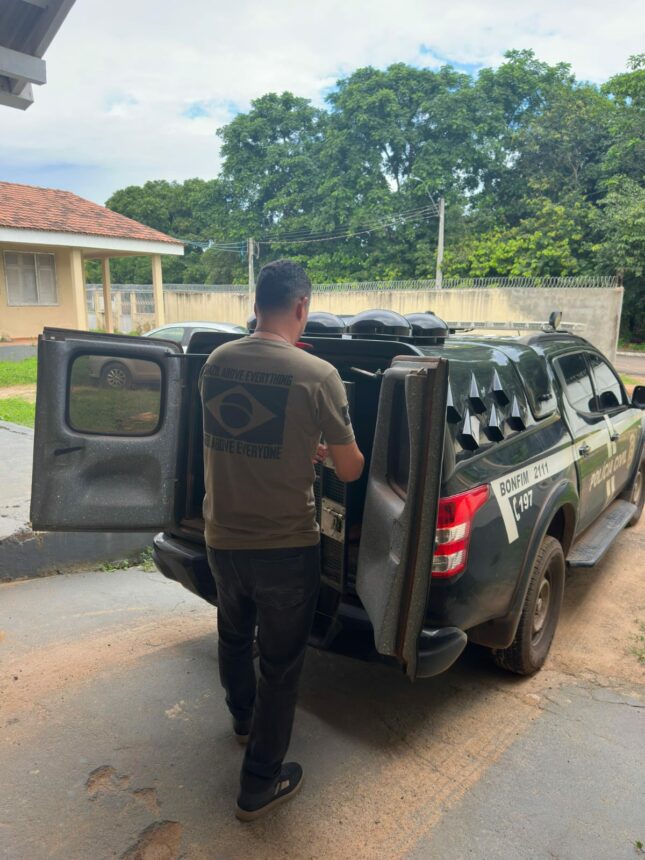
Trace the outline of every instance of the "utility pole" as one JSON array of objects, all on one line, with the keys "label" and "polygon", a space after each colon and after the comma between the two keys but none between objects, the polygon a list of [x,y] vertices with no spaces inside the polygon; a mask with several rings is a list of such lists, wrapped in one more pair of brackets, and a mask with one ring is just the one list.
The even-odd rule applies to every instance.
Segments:
[{"label": "utility pole", "polygon": [[254,265],[255,243],[253,238],[247,238],[248,270],[248,288],[249,310],[249,316],[252,316],[254,311],[255,286]]},{"label": "utility pole", "polygon": [[445,200],[443,196],[439,199],[439,220],[438,239],[436,265],[436,289],[442,289],[442,268],[444,252],[444,234],[445,212]]}]

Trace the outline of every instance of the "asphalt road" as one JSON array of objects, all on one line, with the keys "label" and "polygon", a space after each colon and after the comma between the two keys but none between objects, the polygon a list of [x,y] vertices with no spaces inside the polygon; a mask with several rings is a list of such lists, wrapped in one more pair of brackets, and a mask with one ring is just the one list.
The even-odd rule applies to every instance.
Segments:
[{"label": "asphalt road", "polygon": [[626,374],[635,377],[645,378],[645,352],[641,353],[635,352],[619,352],[616,357],[615,366],[619,373]]},{"label": "asphalt road", "polygon": [[0,857],[10,860],[171,860],[308,858],[431,858],[635,860],[638,841],[645,843],[645,752],[643,667],[632,652],[644,615],[645,523],[623,534],[599,569],[570,575],[560,627],[547,667],[533,679],[518,679],[493,668],[484,649],[469,648],[452,671],[413,686],[391,669],[309,650],[304,671],[291,755],[306,767],[303,793],[269,819],[243,826],[232,816],[241,752],[234,740],[217,677],[216,612],[159,574],[140,571],[90,572],[0,585]]}]

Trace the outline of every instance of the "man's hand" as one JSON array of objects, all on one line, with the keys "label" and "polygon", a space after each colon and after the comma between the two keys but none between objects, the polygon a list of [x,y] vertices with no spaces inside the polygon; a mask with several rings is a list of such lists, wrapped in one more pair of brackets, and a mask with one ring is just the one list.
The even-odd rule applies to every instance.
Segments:
[{"label": "man's hand", "polygon": [[312,459],[313,464],[323,462],[327,457],[329,452],[327,446],[323,444],[319,444],[315,453]]}]

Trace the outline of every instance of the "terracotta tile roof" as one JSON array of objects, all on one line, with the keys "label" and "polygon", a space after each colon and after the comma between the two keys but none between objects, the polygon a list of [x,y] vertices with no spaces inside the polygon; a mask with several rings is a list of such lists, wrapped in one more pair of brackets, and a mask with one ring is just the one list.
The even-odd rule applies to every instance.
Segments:
[{"label": "terracotta tile roof", "polygon": [[72,233],[104,237],[161,242],[177,245],[183,244],[163,233],[78,196],[70,192],[14,183],[0,182],[0,227]]}]

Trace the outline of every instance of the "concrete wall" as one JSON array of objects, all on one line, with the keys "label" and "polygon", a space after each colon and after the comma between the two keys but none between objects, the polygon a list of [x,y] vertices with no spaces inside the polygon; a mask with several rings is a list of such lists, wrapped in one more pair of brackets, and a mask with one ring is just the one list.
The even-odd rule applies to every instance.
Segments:
[{"label": "concrete wall", "polygon": [[[57,248],[23,245],[0,244],[0,337],[15,339],[22,338],[33,338],[41,332],[44,326],[54,326],[85,329],[87,325],[85,306],[83,266],[80,250],[71,248]],[[12,306],[8,305],[7,286],[4,265],[4,251],[47,253],[54,253],[58,302],[55,306]]]},{"label": "concrete wall", "polygon": [[[312,310],[325,310],[340,314],[349,314],[376,307],[394,310],[404,315],[417,311],[431,310],[446,320],[455,321],[536,322],[546,321],[553,310],[561,310],[565,321],[585,324],[579,332],[613,360],[617,343],[623,291],[620,287],[606,288],[493,288],[426,290],[358,290],[314,292],[312,299]],[[198,293],[166,292],[164,296],[166,321],[209,320],[245,324],[249,314],[248,293],[210,292]]]},{"label": "concrete wall", "polygon": [[[351,314],[371,308],[382,308],[394,310],[404,315],[417,311],[431,310],[446,320],[454,322],[545,322],[553,310],[562,310],[564,322],[583,324],[577,332],[592,342],[613,360],[617,344],[622,304],[623,288],[615,286],[591,287],[512,287],[451,288],[442,290],[422,288],[366,289],[354,288],[315,289],[312,298],[312,310],[325,310],[340,314]],[[242,287],[228,290],[195,290],[167,289],[164,293],[165,318],[167,323],[200,320],[245,324],[250,314],[248,291]],[[139,287],[134,290],[139,298],[136,302],[124,299],[130,293],[114,294],[113,311],[116,326],[125,332],[138,327],[144,331],[154,326],[151,291]],[[103,326],[102,295],[96,294],[92,317],[98,326]],[[120,309],[124,301],[129,311],[122,316]],[[131,308],[137,306],[138,311],[131,314]]]},{"label": "concrete wall", "polygon": [[329,310],[335,313],[351,313],[377,306],[394,310],[404,315],[416,311],[431,310],[443,319],[453,321],[537,322],[547,320],[553,310],[563,311],[563,320],[583,324],[580,334],[589,340],[613,360],[617,343],[623,292],[623,288],[478,288],[452,290],[372,292],[315,294],[312,303],[312,310]]}]

